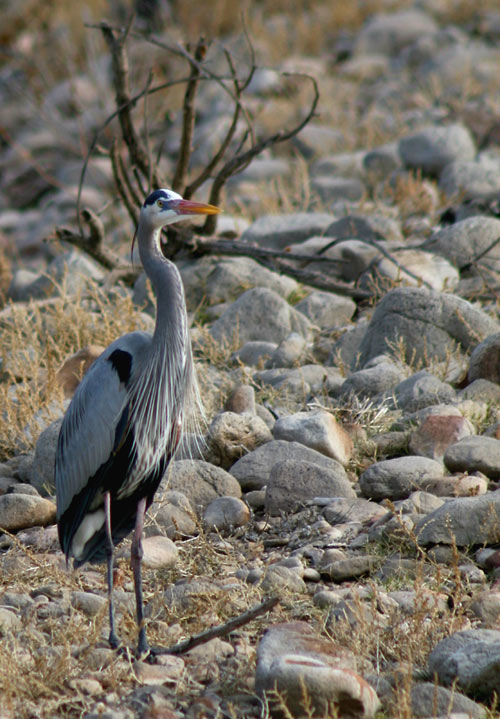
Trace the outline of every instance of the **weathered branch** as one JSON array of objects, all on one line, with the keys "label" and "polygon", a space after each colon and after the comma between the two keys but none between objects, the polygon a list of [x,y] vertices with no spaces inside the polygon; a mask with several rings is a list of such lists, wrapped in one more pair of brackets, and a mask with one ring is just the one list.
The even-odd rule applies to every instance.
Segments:
[{"label": "weathered branch", "polygon": [[218,637],[226,636],[235,630],[274,608],[279,602],[279,597],[272,597],[223,624],[210,628],[205,631],[195,635],[168,648],[153,648],[151,652],[153,656],[168,654],[183,654],[197,646],[206,643],[212,639]]},{"label": "weathered branch", "polygon": [[325,274],[311,271],[291,264],[290,261],[299,261],[303,263],[320,261],[321,262],[338,264],[339,260],[333,260],[329,258],[299,255],[262,248],[254,245],[250,246],[240,242],[225,240],[212,240],[204,242],[200,240],[196,245],[196,252],[200,254],[217,254],[235,256],[248,256],[272,271],[278,272],[291,277],[302,283],[315,287],[320,290],[327,291],[351,297],[355,300],[365,300],[374,297],[372,292],[332,278]]},{"label": "weathered branch", "polygon": [[[113,81],[115,92],[115,102],[119,109],[118,116],[124,141],[127,147],[132,165],[137,167],[146,179],[149,180],[150,170],[148,155],[135,129],[131,114],[132,100],[129,88],[129,77],[128,58],[125,49],[126,40],[131,28],[132,19],[125,31],[117,31],[105,22],[100,23],[100,27],[111,54]],[[157,187],[161,184],[157,170],[153,169],[153,182]]]},{"label": "weathered branch", "polygon": [[137,198],[129,181],[127,173],[122,171],[122,163],[117,142],[113,142],[110,152],[111,164],[116,187],[128,212],[134,226],[136,226],[138,221],[137,208],[141,205]]},{"label": "weathered branch", "polygon": [[[221,190],[229,178],[249,165],[252,160],[264,150],[269,147],[289,140],[298,134],[309,122],[314,117],[319,99],[319,90],[317,82],[314,77],[307,75],[302,75],[310,80],[313,86],[314,94],[312,102],[308,112],[301,122],[289,130],[282,130],[270,136],[263,138],[255,143],[249,150],[240,152],[236,154],[229,160],[225,164],[219,171],[215,178],[211,189],[209,203],[216,205],[219,203]],[[203,233],[209,234],[213,234],[216,224],[215,216],[208,216],[203,226]]]},{"label": "weathered branch", "polygon": [[173,189],[178,192],[182,192],[185,185],[192,148],[192,144],[195,122],[195,99],[200,78],[200,64],[206,53],[207,48],[204,38],[200,38],[195,48],[194,57],[196,64],[191,64],[191,71],[184,95],[183,108],[182,136],[177,164],[172,184]]}]

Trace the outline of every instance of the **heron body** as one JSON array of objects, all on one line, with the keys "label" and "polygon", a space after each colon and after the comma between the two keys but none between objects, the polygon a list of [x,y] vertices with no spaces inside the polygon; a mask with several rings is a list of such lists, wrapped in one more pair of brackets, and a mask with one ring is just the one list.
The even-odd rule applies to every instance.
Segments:
[{"label": "heron body", "polygon": [[159,243],[162,226],[201,214],[213,214],[220,211],[217,207],[185,200],[171,190],[157,190],[149,195],[141,209],[137,233],[139,252],[144,269],[152,284],[157,300],[156,324],[153,335],[143,332],[130,333],[114,341],[93,364],[79,385],[63,420],[58,441],[55,466],[58,532],[61,546],[68,559],[73,558],[76,567],[84,563],[107,560],[111,645],[119,645],[114,626],[112,597],[114,546],[134,530],[131,555],[135,586],[139,629],[139,653],[147,651],[142,602],[141,564],[142,554],[142,530],[145,512],[150,505],[167,466],[179,443],[185,412],[195,396],[195,379],[182,280],[175,265],[164,257]]}]

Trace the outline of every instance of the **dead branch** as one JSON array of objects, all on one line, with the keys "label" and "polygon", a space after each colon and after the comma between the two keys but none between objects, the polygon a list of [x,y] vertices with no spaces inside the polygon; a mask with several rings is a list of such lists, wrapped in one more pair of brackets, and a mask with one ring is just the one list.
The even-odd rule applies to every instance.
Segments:
[{"label": "dead branch", "polygon": [[[132,25],[133,15],[126,30],[117,31],[105,22],[100,23],[100,27],[111,54],[113,82],[115,90],[115,102],[119,109],[118,116],[123,138],[128,150],[132,166],[137,167],[145,178],[149,181],[150,171],[150,163],[148,155],[135,129],[131,114],[132,100],[129,88],[129,71],[127,54],[125,49],[126,41]],[[152,181],[155,186],[161,186],[160,178],[155,168],[152,172]]]},{"label": "dead branch", "polygon": [[[249,150],[236,153],[233,157],[224,164],[214,179],[210,194],[209,202],[215,205],[219,203],[222,189],[230,177],[246,168],[254,158],[260,154],[267,148],[289,140],[298,134],[310,121],[314,117],[319,99],[319,89],[316,79],[309,75],[300,75],[307,78],[312,83],[314,93],[311,105],[305,117],[295,126],[288,130],[282,130],[270,136],[263,138],[255,143]],[[208,216],[201,231],[205,234],[213,234],[216,226],[215,216]]]},{"label": "dead branch", "polygon": [[212,639],[218,637],[226,636],[236,629],[247,624],[258,616],[271,610],[279,603],[279,597],[272,597],[223,624],[211,628],[193,636],[168,648],[152,648],[151,653],[153,656],[167,654],[183,654],[197,646],[206,643]]},{"label": "dead branch", "polygon": [[186,86],[183,103],[183,111],[182,134],[179,154],[177,164],[172,183],[173,189],[178,192],[182,192],[185,185],[192,148],[192,144],[195,122],[195,99],[200,78],[200,63],[205,56],[207,48],[204,38],[200,37],[197,43],[194,54],[194,58],[196,62],[191,64],[191,70],[189,79]]},{"label": "dead branch", "polygon": [[250,246],[237,241],[223,240],[212,240],[208,241],[198,241],[196,245],[195,254],[211,254],[235,256],[248,256],[272,271],[286,275],[300,282],[314,287],[318,289],[351,297],[355,300],[365,300],[374,297],[372,292],[332,278],[325,274],[308,270],[303,267],[298,267],[289,263],[298,261],[302,264],[316,261],[339,264],[339,260],[321,257],[300,255],[262,248],[254,245]]},{"label": "dead branch", "polygon": [[117,142],[113,142],[110,152],[111,164],[116,187],[127,210],[134,226],[136,226],[138,221],[137,208],[140,207],[141,203],[132,187],[127,174],[124,170]]}]

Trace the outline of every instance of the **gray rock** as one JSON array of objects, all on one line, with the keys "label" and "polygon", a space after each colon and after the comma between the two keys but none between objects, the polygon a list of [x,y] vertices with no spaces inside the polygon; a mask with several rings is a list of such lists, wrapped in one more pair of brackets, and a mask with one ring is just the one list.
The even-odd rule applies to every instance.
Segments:
[{"label": "gray rock", "polygon": [[17,532],[18,530],[36,526],[46,526],[54,523],[56,519],[56,508],[55,504],[47,499],[37,496],[33,496],[26,494],[13,493],[0,496],[0,527],[5,530],[11,532]]},{"label": "gray rock", "polygon": [[345,140],[343,133],[337,129],[328,125],[320,125],[312,121],[305,126],[297,136],[292,139],[293,144],[305,158],[311,159],[318,155],[323,155],[337,150],[341,147]]},{"label": "gray rock", "polygon": [[485,379],[476,379],[459,392],[459,399],[462,400],[468,401],[477,405],[483,404],[484,405],[489,404],[498,405],[500,402],[500,385],[495,382],[492,382]]},{"label": "gray rock", "polygon": [[400,383],[405,378],[405,372],[402,366],[394,363],[388,357],[382,356],[379,358],[375,358],[364,368],[350,374],[342,385],[339,391],[339,396],[346,397],[353,395],[360,398],[371,397],[379,393],[390,390]]},{"label": "gray rock", "polygon": [[355,493],[342,466],[337,463],[329,469],[307,461],[293,460],[288,459],[276,462],[271,469],[265,496],[265,510],[272,515],[278,515],[282,513],[292,512],[302,508],[306,501],[318,496],[325,497],[336,497],[355,498]]},{"label": "gray rock", "polygon": [[347,499],[339,497],[332,500],[324,509],[323,514],[326,520],[333,525],[348,522],[352,522],[369,523],[384,516],[388,511],[379,504],[362,498],[353,499]]},{"label": "gray rock", "polygon": [[232,475],[221,468],[200,460],[179,460],[171,463],[168,475],[168,488],[182,492],[187,496],[192,507],[199,513],[214,499],[218,496],[241,496],[241,489],[239,484]]},{"label": "gray rock", "polygon": [[440,479],[443,475],[443,467],[440,463],[426,457],[406,456],[377,462],[364,471],[359,478],[359,483],[363,496],[375,500],[387,498],[394,500],[406,498],[414,491],[423,488],[426,481]]},{"label": "gray rock", "polygon": [[488,335],[499,331],[498,323],[481,310],[461,298],[451,295],[418,288],[398,288],[387,293],[377,306],[361,343],[361,367],[377,355],[387,353],[392,354],[399,343],[405,360],[409,362],[421,361],[426,363],[430,355],[438,360],[445,360],[456,348],[457,344],[465,351],[473,348]]},{"label": "gray rock", "polygon": [[72,591],[70,597],[71,605],[85,614],[90,617],[97,616],[107,604],[107,599],[91,592],[83,591]]},{"label": "gray rock", "polygon": [[428,664],[429,673],[438,677],[439,681],[448,686],[454,684],[479,698],[488,699],[500,691],[500,631],[484,629],[472,629],[454,633],[439,642],[429,655]]},{"label": "gray rock", "polygon": [[363,159],[363,165],[370,180],[374,181],[382,181],[386,179],[396,170],[402,167],[401,157],[399,153],[398,143],[392,142],[367,151]]},{"label": "gray rock", "polygon": [[377,261],[360,280],[361,286],[370,286],[375,279],[382,287],[393,288],[395,283],[406,286],[420,286],[425,283],[436,291],[455,289],[459,281],[459,274],[457,270],[447,259],[431,253],[416,249],[409,249],[391,252],[391,259],[384,257]]},{"label": "gray rock", "polygon": [[363,184],[359,179],[355,178],[333,177],[317,176],[312,179],[311,184],[312,191],[317,194],[323,203],[330,203],[342,200],[357,202],[364,196],[366,190]]},{"label": "gray rock", "polygon": [[446,466],[451,472],[466,472],[471,473],[477,471],[481,472],[492,479],[496,479],[500,478],[500,440],[489,437],[479,436],[470,436],[462,439],[449,446],[446,451],[443,458]]},{"label": "gray rock", "polygon": [[456,398],[456,394],[453,388],[449,384],[438,379],[433,375],[424,370],[422,370],[404,380],[394,387],[393,391],[384,395],[389,407],[396,409],[398,408],[403,410],[407,413],[415,412],[421,409],[434,405],[453,402]]},{"label": "gray rock", "polygon": [[439,179],[439,189],[451,200],[457,200],[461,202],[473,200],[489,199],[495,197],[500,190],[500,181],[499,177],[500,165],[498,158],[490,158],[484,157],[475,161],[458,159],[445,167],[442,172]]},{"label": "gray rock", "polygon": [[467,546],[494,544],[500,540],[500,530],[497,519],[500,508],[500,493],[496,491],[478,496],[457,498],[448,500],[444,505],[427,515],[416,524],[415,532],[419,542],[422,546],[432,544],[443,544],[447,545],[455,543],[460,547]]},{"label": "gray rock", "polygon": [[195,311],[203,301],[210,306],[226,302],[233,302],[243,291],[253,287],[268,287],[284,298],[288,297],[297,287],[297,282],[291,278],[271,271],[249,258],[240,257],[228,258],[219,258],[205,257],[198,260],[180,263],[179,268],[185,289],[187,303],[189,311]]},{"label": "gray rock", "polygon": [[223,410],[239,414],[243,414],[247,413],[252,414],[256,413],[255,391],[252,385],[244,384],[239,384],[233,391],[224,404]]},{"label": "gray rock", "polygon": [[492,246],[500,234],[500,219],[489,217],[474,216],[465,219],[443,228],[434,233],[425,245],[426,250],[442,255],[460,269],[468,265],[476,257],[484,253],[483,260],[496,265],[500,260],[500,248],[498,244]]},{"label": "gray rock", "polygon": [[341,382],[339,377],[338,370],[318,365],[304,365],[296,369],[278,368],[260,371],[255,373],[253,378],[258,384],[269,385],[277,389],[288,393],[292,396],[296,395],[304,397],[311,393],[321,392],[325,389],[329,391],[336,389]]},{"label": "gray rock", "polygon": [[342,326],[348,323],[351,319],[356,309],[356,305],[350,298],[326,292],[318,291],[314,291],[295,306],[296,310],[302,312],[313,324],[323,328],[328,328]]},{"label": "gray rock", "polygon": [[403,238],[400,227],[396,221],[383,215],[372,214],[374,215],[351,214],[335,221],[327,227],[324,236],[339,239],[351,239],[356,238],[360,240],[373,241],[385,240],[389,242],[401,242]]},{"label": "gray rock", "polygon": [[266,248],[280,250],[287,246],[303,241],[316,234],[322,234],[335,218],[331,215],[324,213],[312,213],[294,213],[282,215],[266,215],[259,218],[242,234],[241,241],[251,244],[255,243]]},{"label": "gray rock", "polygon": [[278,346],[275,342],[252,341],[246,342],[246,343],[231,355],[231,360],[233,363],[239,361],[246,365],[256,366],[270,358]]},{"label": "gray rock", "polygon": [[379,565],[381,561],[379,557],[368,555],[360,555],[334,561],[321,567],[321,574],[325,575],[333,581],[339,583],[350,580],[369,574]]},{"label": "gray rock", "polygon": [[455,690],[449,690],[432,682],[415,682],[411,688],[410,695],[412,718],[421,719],[435,717],[435,719],[485,719],[487,709]]},{"label": "gray rock", "polygon": [[234,528],[244,526],[250,519],[250,512],[246,503],[240,499],[235,497],[219,497],[212,501],[206,508],[203,515],[203,519],[205,526],[209,529],[215,529],[222,532],[228,531]]},{"label": "gray rock", "polygon": [[42,494],[46,495],[53,494],[55,489],[54,478],[54,469],[57,444],[60,429],[62,422],[62,418],[49,425],[40,435],[36,444],[34,457],[29,474],[29,482],[33,486]]},{"label": "gray rock", "polygon": [[21,620],[14,611],[6,608],[0,607],[0,636],[4,637],[11,632],[15,633],[19,632],[22,628],[22,624]]},{"label": "gray rock", "polygon": [[177,539],[183,537],[197,535],[197,529],[194,519],[194,513],[188,499],[184,493],[178,491],[172,490],[161,493],[154,502],[149,514],[152,521],[146,527],[146,536],[153,536],[157,534],[164,534],[171,539]]},{"label": "gray rock", "polygon": [[353,327],[349,327],[334,344],[332,350],[331,355],[328,361],[329,364],[338,364],[354,370],[358,368],[362,342],[369,325],[366,320],[360,320]]},{"label": "gray rock", "polygon": [[271,441],[273,435],[264,421],[255,414],[246,413],[242,414],[227,411],[218,413],[209,426],[207,438],[208,449],[212,462],[227,469],[242,456],[267,442]]},{"label": "gray rock", "polygon": [[281,595],[284,591],[301,594],[305,594],[307,590],[306,584],[296,569],[287,567],[280,564],[273,564],[266,569],[260,585],[262,591],[266,593],[277,593]]},{"label": "gray rock", "polygon": [[298,312],[274,291],[264,288],[254,288],[243,293],[211,326],[210,333],[219,342],[237,342],[239,346],[249,341],[254,340],[278,342],[285,338],[292,332],[297,332],[307,338],[311,333],[311,324],[303,314]]},{"label": "gray rock", "polygon": [[150,569],[168,569],[172,568],[177,564],[178,556],[178,549],[174,542],[169,537],[158,535],[143,538],[142,542],[144,554],[142,561],[144,567]]},{"label": "gray rock", "polygon": [[290,368],[296,366],[299,362],[306,348],[306,342],[303,336],[293,331],[289,336],[282,340],[265,365],[266,368],[272,368],[281,367]]},{"label": "gray rock", "polygon": [[348,464],[353,448],[353,442],[350,436],[335,419],[332,414],[324,410],[316,410],[309,412],[299,412],[277,420],[273,428],[273,437],[278,440],[297,441],[334,459],[344,465]]},{"label": "gray rock", "polygon": [[476,152],[475,144],[471,134],[465,126],[460,124],[453,124],[446,126],[431,126],[402,138],[399,142],[399,152],[406,167],[413,169],[419,169],[426,174],[436,176],[440,174],[444,167],[455,160],[472,160]]},{"label": "gray rock", "polygon": [[[500,331],[485,338],[473,351],[470,357],[468,374],[467,378],[469,383],[479,379],[485,379],[500,384]],[[499,222],[499,232],[500,230],[500,220]]]},{"label": "gray rock", "polygon": [[414,8],[390,13],[380,13],[373,16],[367,21],[359,33],[356,41],[355,50],[356,54],[379,54],[395,55],[403,49],[423,36],[432,35],[437,31],[437,25],[430,15]]},{"label": "gray rock", "polygon": [[231,468],[230,473],[239,483],[244,491],[256,490],[264,488],[268,483],[272,467],[278,462],[285,460],[306,461],[336,472],[339,465],[336,461],[324,455],[297,442],[289,442],[282,440],[273,440],[260,447],[238,460]]}]

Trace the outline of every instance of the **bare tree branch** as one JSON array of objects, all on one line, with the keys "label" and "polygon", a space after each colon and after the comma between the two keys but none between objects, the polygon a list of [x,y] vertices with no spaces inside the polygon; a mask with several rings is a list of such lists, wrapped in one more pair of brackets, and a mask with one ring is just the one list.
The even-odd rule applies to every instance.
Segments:
[{"label": "bare tree branch", "polygon": [[272,597],[253,607],[245,612],[223,624],[208,629],[168,648],[152,648],[152,656],[168,654],[183,654],[197,646],[206,643],[212,639],[218,637],[226,636],[235,630],[274,608],[279,602],[279,597]]},{"label": "bare tree branch", "polygon": [[185,185],[192,148],[192,144],[195,121],[195,99],[200,77],[200,64],[206,53],[207,47],[204,38],[200,37],[197,43],[194,54],[195,64],[191,64],[191,70],[190,77],[187,83],[183,104],[183,112],[182,135],[178,160],[172,184],[173,189],[178,192],[182,192]]}]

